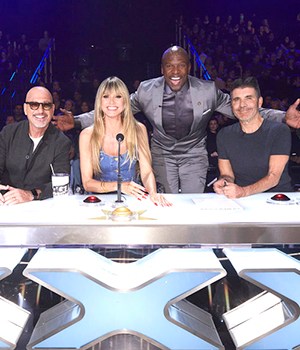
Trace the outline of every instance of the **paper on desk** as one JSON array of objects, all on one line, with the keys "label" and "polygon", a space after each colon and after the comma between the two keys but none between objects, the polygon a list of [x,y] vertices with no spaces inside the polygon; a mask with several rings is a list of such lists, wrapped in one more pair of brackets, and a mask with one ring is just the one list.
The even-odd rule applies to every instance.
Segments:
[{"label": "paper on desk", "polygon": [[209,196],[198,198],[194,198],[192,199],[199,209],[204,210],[243,210],[243,207],[233,200],[221,195],[217,196],[213,196],[209,197]]}]

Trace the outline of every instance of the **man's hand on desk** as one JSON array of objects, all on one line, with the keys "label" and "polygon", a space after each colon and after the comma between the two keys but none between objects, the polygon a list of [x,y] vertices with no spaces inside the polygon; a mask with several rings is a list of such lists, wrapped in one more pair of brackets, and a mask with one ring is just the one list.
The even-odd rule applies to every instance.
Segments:
[{"label": "man's hand on desk", "polygon": [[231,199],[244,197],[246,196],[244,188],[233,183],[228,183],[223,189],[223,193],[226,197]]},{"label": "man's hand on desk", "polygon": [[8,187],[9,186],[0,184],[0,205],[4,205],[5,204],[5,200],[4,196],[6,193],[7,191],[8,193]]},{"label": "man's hand on desk", "polygon": [[227,180],[223,178],[221,178],[215,182],[213,186],[215,193],[219,194],[224,195],[228,198],[240,198],[245,196],[245,192],[244,188],[239,186],[234,183]]},{"label": "man's hand on desk", "polygon": [[0,185],[0,189],[1,193],[0,198],[0,205],[11,205],[28,202],[33,200],[33,195],[31,191],[30,191],[19,189],[9,186]]}]

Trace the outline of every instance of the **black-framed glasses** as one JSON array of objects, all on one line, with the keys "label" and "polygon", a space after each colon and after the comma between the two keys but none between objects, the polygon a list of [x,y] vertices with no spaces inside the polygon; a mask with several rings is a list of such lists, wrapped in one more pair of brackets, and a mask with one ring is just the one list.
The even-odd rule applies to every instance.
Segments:
[{"label": "black-framed glasses", "polygon": [[24,103],[29,105],[31,110],[35,110],[39,109],[40,105],[42,105],[42,108],[45,110],[49,110],[53,107],[53,103],[51,102],[39,103],[41,102],[26,102]]}]

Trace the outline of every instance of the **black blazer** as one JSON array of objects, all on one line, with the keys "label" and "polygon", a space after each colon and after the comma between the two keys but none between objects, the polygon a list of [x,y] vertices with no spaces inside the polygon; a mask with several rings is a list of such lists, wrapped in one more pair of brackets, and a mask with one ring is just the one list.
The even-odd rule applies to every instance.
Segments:
[{"label": "black blazer", "polygon": [[63,172],[70,173],[70,166],[69,153],[71,145],[71,141],[60,131],[51,124],[49,126],[34,152],[33,151],[33,143],[28,134],[29,124],[27,120],[5,126],[0,133],[0,182],[4,185],[9,185],[16,188],[25,190],[38,189],[42,191],[40,199],[52,197],[51,171],[50,164],[53,165],[55,172]]}]

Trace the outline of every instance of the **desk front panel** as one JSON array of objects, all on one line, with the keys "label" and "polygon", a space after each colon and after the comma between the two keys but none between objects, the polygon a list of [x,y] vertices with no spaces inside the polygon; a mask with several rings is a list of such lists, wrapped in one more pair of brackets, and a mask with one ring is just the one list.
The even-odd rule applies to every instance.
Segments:
[{"label": "desk front panel", "polygon": [[248,244],[291,244],[300,243],[300,204],[300,194],[296,192],[289,194],[293,204],[270,204],[266,201],[271,198],[272,194],[261,194],[230,201],[221,196],[213,194],[192,194],[166,195],[173,202],[173,206],[164,208],[154,206],[149,200],[141,202],[129,197],[125,202],[129,209],[136,213],[140,213],[139,218],[129,221],[113,221],[103,213],[113,212],[114,195],[99,196],[102,200],[103,205],[83,204],[84,196],[71,196],[64,200],[54,200],[36,201],[9,207],[0,207],[0,246],[18,246],[71,245],[155,245],[159,246],[186,245],[210,245],[214,246]]}]

